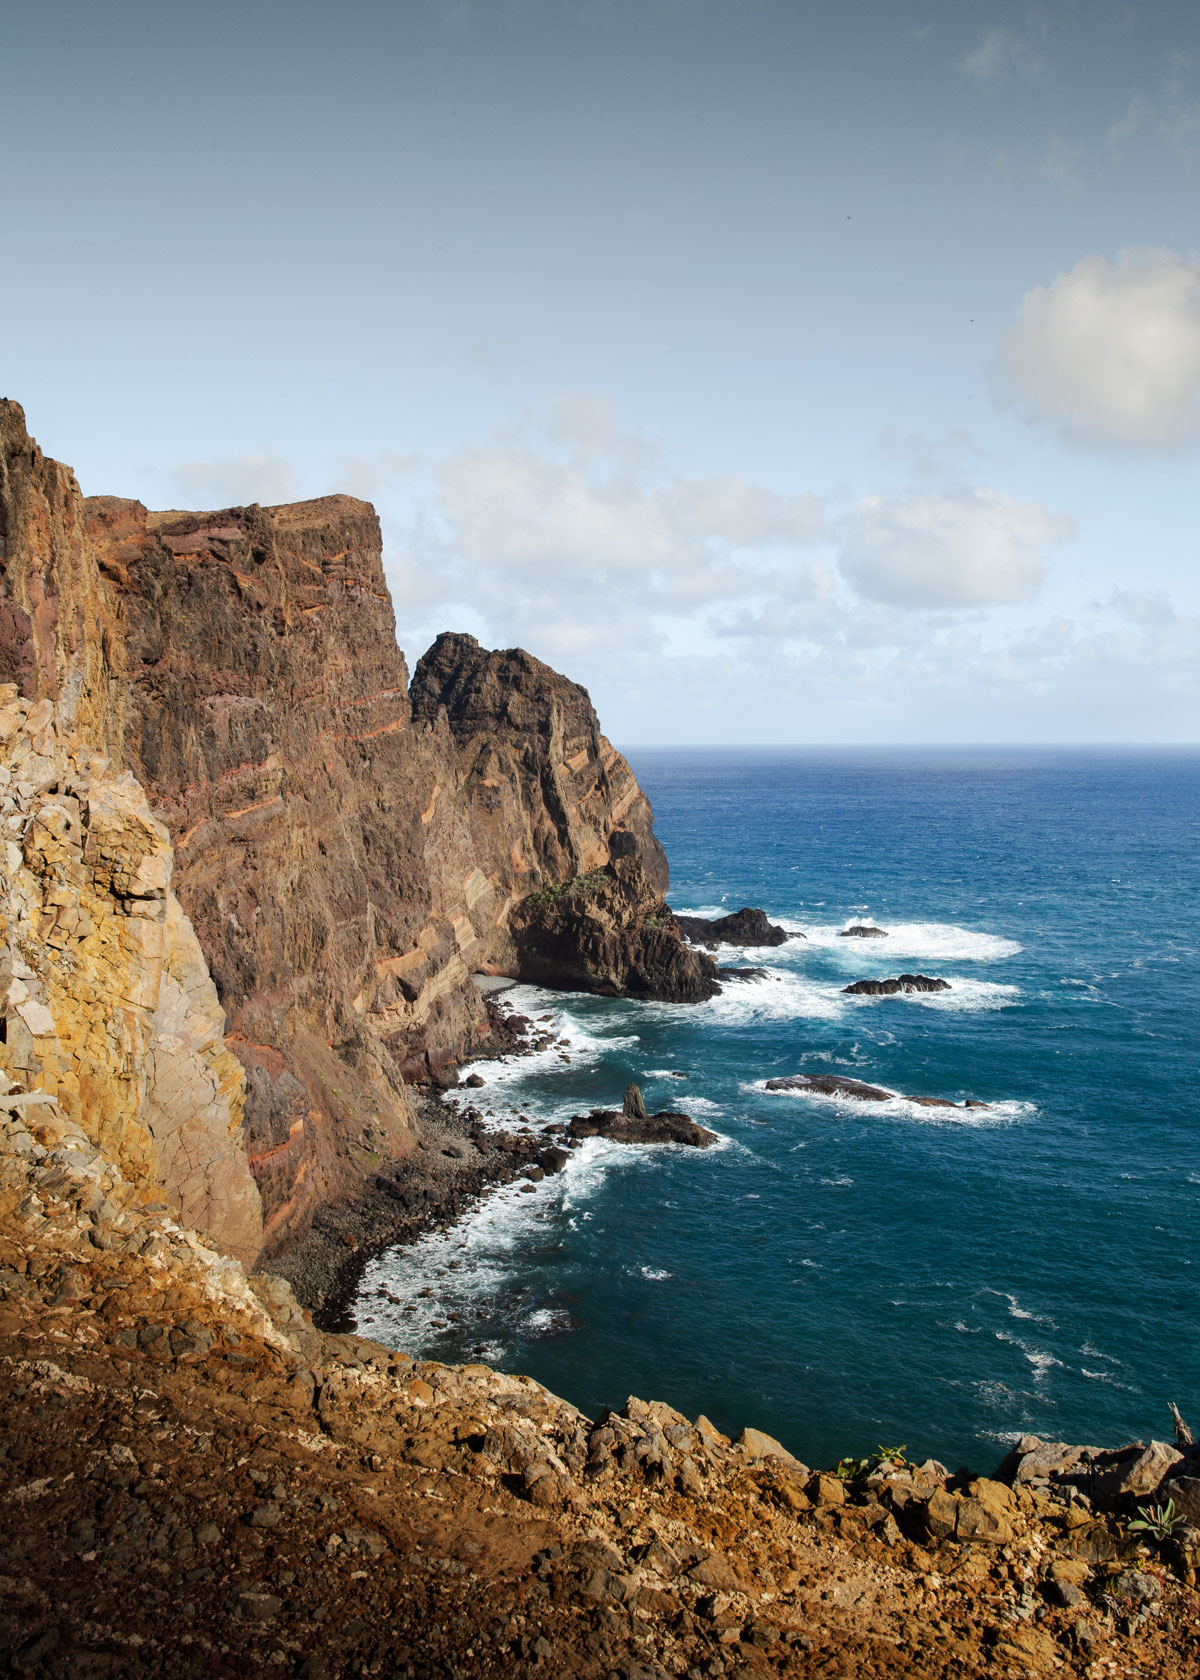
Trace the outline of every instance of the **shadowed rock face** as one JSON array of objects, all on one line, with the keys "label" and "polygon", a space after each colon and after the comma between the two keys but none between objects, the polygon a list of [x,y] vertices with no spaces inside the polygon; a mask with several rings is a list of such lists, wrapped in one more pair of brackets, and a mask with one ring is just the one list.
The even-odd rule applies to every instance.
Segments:
[{"label": "shadowed rock face", "polygon": [[[246,1139],[265,1205],[268,1252],[304,1229],[316,1204],[349,1191],[382,1160],[407,1153],[415,1143],[405,1081],[433,1077],[491,1030],[471,975],[480,970],[586,989],[675,998],[709,996],[706,960],[682,947],[665,914],[666,859],[653,835],[651,810],[625,761],[604,738],[586,692],[520,650],[491,654],[470,637],[443,635],[418,667],[411,698],[382,567],[379,523],[370,505],[342,495],[286,507],[152,513],[133,500],[81,497],[72,475],[36,450],[16,404],[2,404],[0,671],[30,695],[54,697],[63,723],[134,770],[175,842],[175,888],[199,938],[228,1019],[228,1042],[246,1069]],[[606,888],[587,906],[572,890],[551,912],[541,894],[599,874]]]},{"label": "shadowed rock face", "polygon": [[697,943],[713,945],[720,943],[751,947],[783,945],[790,938],[804,938],[803,934],[790,934],[780,926],[770,923],[764,910],[746,907],[718,919],[675,915],[676,924],[684,937]]},{"label": "shadowed rock face", "polygon": [[843,988],[843,992],[852,995],[870,995],[875,996],[933,992],[950,989],[949,983],[942,979],[923,975],[906,973],[896,977],[881,979],[866,979],[855,982]]}]

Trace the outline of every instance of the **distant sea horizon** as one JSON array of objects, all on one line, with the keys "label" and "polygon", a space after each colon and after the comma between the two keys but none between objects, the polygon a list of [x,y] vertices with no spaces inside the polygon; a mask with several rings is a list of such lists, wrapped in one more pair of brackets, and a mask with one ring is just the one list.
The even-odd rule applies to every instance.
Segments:
[{"label": "distant sea horizon", "polygon": [[[541,1126],[616,1100],[637,1079],[650,1106],[681,1108],[720,1135],[715,1149],[633,1149],[594,1139],[532,1194],[500,1190],[454,1228],[368,1265],[356,1308],[361,1329],[426,1357],[484,1360],[532,1375],[592,1415],[634,1392],[727,1427],[759,1426],[813,1464],[891,1444],[987,1470],[1016,1433],[1107,1443],[1170,1432],[1167,1401],[1200,1415],[1197,1068],[1200,1051],[1200,749],[1195,744],[874,744],[626,747],[671,864],[671,906],[710,917],[750,904],[802,938],[759,950],[721,949],[719,962],[764,970],[699,1006],[647,1004],[516,986],[506,996],[516,1009],[552,1018],[569,1051],[479,1065],[495,1125],[519,1113]],[[886,1103],[767,1091],[772,1077],[833,1072],[889,1089]],[[897,997],[847,996],[852,980],[916,971],[947,980],[946,991]],[[987,1103],[985,1110],[923,1108],[916,1096]],[[841,936],[852,922],[874,921],[888,936],[866,940]],[[379,1297],[383,1284],[412,1310]]]}]

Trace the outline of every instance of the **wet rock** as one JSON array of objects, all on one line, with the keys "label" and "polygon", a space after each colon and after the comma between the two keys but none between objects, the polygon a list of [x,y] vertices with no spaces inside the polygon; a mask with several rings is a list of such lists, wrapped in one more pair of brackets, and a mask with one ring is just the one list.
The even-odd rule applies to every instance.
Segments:
[{"label": "wet rock", "polygon": [[717,919],[676,915],[674,921],[684,938],[696,943],[714,946],[720,943],[750,947],[767,947],[783,945],[790,937],[782,927],[770,923],[764,910],[747,907]]},{"label": "wet rock", "polygon": [[574,1116],[568,1125],[568,1134],[573,1139],[600,1136],[626,1144],[679,1143],[701,1148],[710,1146],[718,1141],[716,1134],[699,1125],[685,1114],[673,1111],[661,1111],[638,1121],[616,1111],[594,1110],[586,1116]]},{"label": "wet rock", "polygon": [[795,1074],[771,1079],[766,1082],[765,1089],[769,1091],[810,1091],[820,1094],[847,1097],[862,1101],[891,1101],[897,1094],[889,1090],[843,1076]]},{"label": "wet rock", "polygon": [[860,980],[843,988],[843,992],[850,995],[882,996],[915,993],[930,993],[950,989],[949,983],[942,979],[919,974],[905,973],[893,978]]},{"label": "wet rock", "polygon": [[870,938],[880,938],[888,936],[886,930],[872,924],[855,923],[839,931],[839,937]]},{"label": "wet rock", "polygon": [[768,971],[761,967],[718,967],[717,972],[718,978],[723,982],[730,981],[734,982],[759,980],[767,977]]}]

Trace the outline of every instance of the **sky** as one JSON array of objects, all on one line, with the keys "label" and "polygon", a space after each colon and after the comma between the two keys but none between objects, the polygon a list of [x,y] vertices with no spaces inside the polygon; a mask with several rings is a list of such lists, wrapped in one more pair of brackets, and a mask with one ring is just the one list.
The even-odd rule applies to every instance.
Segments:
[{"label": "sky", "polygon": [[45,451],[73,465],[85,492],[136,496],[152,507],[214,507],[352,492],[379,507],[400,645],[412,663],[445,628],[535,653],[586,686],[617,743],[1195,742],[1200,734],[1197,466],[1200,449],[1200,7],[1192,0],[316,0],[62,0],[53,8],[0,0],[0,107],[5,111],[5,260],[0,267],[0,393],[18,400]]}]

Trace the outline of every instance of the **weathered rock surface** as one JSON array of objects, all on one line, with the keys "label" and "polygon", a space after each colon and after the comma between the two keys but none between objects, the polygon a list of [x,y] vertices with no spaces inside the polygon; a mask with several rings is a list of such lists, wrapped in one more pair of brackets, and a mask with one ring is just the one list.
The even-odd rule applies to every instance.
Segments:
[{"label": "weathered rock surface", "polygon": [[710,957],[682,943],[659,890],[648,881],[641,858],[632,851],[596,871],[531,894],[513,909],[510,919],[514,971],[529,982],[608,995],[682,1002],[701,1002],[719,991],[716,966]]},{"label": "weathered rock surface", "polygon": [[[55,699],[65,726],[136,773],[175,841],[175,888],[206,956],[247,1081],[246,1127],[252,1166],[263,1195],[269,1251],[303,1233],[317,1207],[355,1190],[381,1161],[402,1159],[416,1143],[406,1081],[444,1078],[456,1058],[490,1040],[490,1025],[471,973],[479,970],[634,996],[692,999],[713,994],[712,964],[677,939],[661,896],[668,876],[648,805],[627,764],[603,737],[586,692],[519,650],[492,655],[468,637],[443,636],[418,667],[411,697],[383,572],[378,521],[371,506],[342,495],[287,507],[152,513],[133,500],[81,497],[70,471],[41,456],[15,403],[0,404],[0,562],[0,669],[29,696]],[[539,896],[566,886],[562,904]]]},{"label": "weathered rock surface", "polygon": [[708,945],[711,949],[720,943],[751,947],[770,947],[784,944],[790,938],[803,938],[803,934],[790,934],[780,926],[770,923],[763,909],[745,907],[726,916],[714,919],[675,914],[675,923],[684,937],[696,943]]},{"label": "weathered rock surface", "polygon": [[[421,1361],[360,1336],[316,1333],[280,1278],[254,1277],[142,1199],[119,1167],[52,1103],[0,1113],[0,1495],[11,1515],[0,1587],[0,1625],[15,1673],[222,1677],[272,1671],[333,1680],[374,1673],[600,1680],[666,1676],[871,1674],[881,1680],[960,1680],[993,1672],[1138,1673],[1187,1680],[1196,1672],[1191,1591],[1200,1534],[1164,1545],[1157,1557],[1073,1486],[983,1478],[881,1456],[812,1475],[784,1444],[748,1426],[733,1442],[706,1419],[633,1397],[592,1421],[527,1378]],[[1101,1456],[1115,1463],[1149,1462],[1141,1444]],[[1043,1445],[1026,1438],[1014,1453],[1017,1468]]]},{"label": "weathered rock surface", "polygon": [[245,1089],[242,1068],[223,1043],[224,1017],[193,930],[171,890],[172,854],[168,833],[150,814],[144,793],[130,775],[113,773],[104,757],[64,732],[52,701],[19,699],[13,684],[0,690],[0,965],[4,1018],[0,1068],[12,1093],[0,1105],[61,1113],[117,1166],[144,1201],[163,1201],[179,1218],[245,1261],[254,1260],[262,1244],[260,1196],[246,1164],[242,1122]]},{"label": "weathered rock surface", "polygon": [[882,979],[863,979],[843,988],[843,992],[852,995],[868,995],[877,996],[940,991],[950,989],[949,983],[943,979],[917,974],[904,973],[897,977]]},{"label": "weathered rock surface", "polygon": [[619,1111],[593,1110],[587,1116],[574,1116],[567,1126],[568,1136],[579,1139],[598,1136],[629,1144],[679,1143],[701,1148],[710,1146],[718,1141],[717,1134],[701,1126],[682,1112],[666,1111],[635,1117]]},{"label": "weathered rock surface", "polygon": [[887,931],[873,924],[855,923],[839,931],[839,937],[873,938],[888,937]]}]

